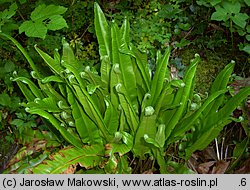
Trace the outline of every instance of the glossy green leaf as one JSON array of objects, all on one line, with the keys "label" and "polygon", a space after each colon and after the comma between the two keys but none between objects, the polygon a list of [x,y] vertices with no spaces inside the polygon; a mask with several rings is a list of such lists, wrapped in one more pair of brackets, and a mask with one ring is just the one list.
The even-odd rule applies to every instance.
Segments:
[{"label": "glossy green leaf", "polygon": [[118,99],[118,95],[115,88],[117,84],[122,83],[120,74],[116,71],[114,70],[117,70],[116,65],[112,65],[110,76],[110,99],[112,103],[113,104],[115,109],[118,109],[119,105],[120,104]]},{"label": "glossy green leaf", "polygon": [[[149,83],[147,87],[147,85],[145,79],[144,79],[142,74],[138,66],[136,59],[132,59],[134,70],[135,75],[136,79],[137,89],[137,96],[138,102],[142,102],[144,98],[145,94],[147,94],[149,91]],[[139,61],[146,63],[147,65],[147,59],[148,61],[147,55],[145,52],[144,54],[138,51],[137,53],[138,53],[142,60]],[[149,70],[147,70],[147,71],[149,78],[148,78],[150,82]],[[149,68],[148,67],[146,64],[145,70]],[[143,108],[140,109],[143,110]],[[147,105],[149,105],[148,103]]]},{"label": "glossy green leaf", "polygon": [[249,139],[250,141],[249,137],[246,137],[245,139],[238,143],[236,145],[233,151],[233,156],[234,160],[233,161],[230,165],[230,168],[227,170],[229,171],[235,168],[240,161],[241,161],[243,155],[244,157],[244,153],[248,152],[247,151],[247,147],[249,143]]},{"label": "glossy green leaf", "polygon": [[158,148],[156,149],[154,149],[152,150],[154,157],[156,160],[160,168],[160,172],[161,174],[165,174],[169,173],[167,170],[166,160],[164,156],[164,153]]},{"label": "glossy green leaf", "polygon": [[219,90],[225,89],[226,88],[230,77],[233,71],[235,64],[235,62],[234,61],[230,61],[232,62],[227,65],[226,66],[217,76],[212,85],[210,91],[211,94]]},{"label": "glossy green leaf", "polygon": [[50,20],[48,24],[46,25],[48,29],[54,31],[59,30],[65,27],[68,28],[68,26],[66,20],[62,17],[64,16],[58,15],[54,15],[50,17]]},{"label": "glossy green leaf", "polygon": [[240,3],[236,1],[234,2],[222,1],[222,6],[227,12],[228,13],[232,14],[236,14],[240,12],[241,6],[241,4]]},{"label": "glossy green leaf", "polygon": [[250,45],[246,45],[242,50],[249,54],[250,54]]},{"label": "glossy green leaf", "polygon": [[124,131],[119,132],[122,134],[122,139],[123,143],[127,145],[127,146],[131,148],[133,145],[133,136],[131,134]]},{"label": "glossy green leaf", "polygon": [[163,124],[162,124],[158,125],[158,127],[157,132],[155,136],[155,141],[159,144],[160,148],[163,148],[165,143],[165,138],[166,140],[165,135],[165,130],[166,126]]},{"label": "glossy green leaf", "polygon": [[[171,99],[170,97],[169,99],[169,95],[174,95],[174,88],[177,87],[180,89],[184,87],[185,83],[184,84],[182,80],[173,80],[168,83],[164,84],[163,90],[162,91],[156,103],[155,108],[155,114],[158,115],[161,110],[161,113],[165,113],[166,110],[172,110],[177,108],[181,105],[180,103],[174,104],[173,103]],[[171,111],[172,113],[174,112],[172,111]],[[171,116],[169,115],[168,115],[169,117]],[[169,101],[166,101],[167,100]]]},{"label": "glossy green leaf", "polygon": [[0,17],[3,23],[4,20],[7,20],[14,16],[18,7],[16,3],[12,3],[7,10],[6,8],[5,10],[0,12]]},{"label": "glossy green leaf", "polygon": [[[250,87],[246,87],[239,92],[239,93],[234,96],[229,100],[226,102],[225,106],[218,111],[218,117],[220,118],[224,118],[232,113],[238,106],[239,105],[240,105],[242,101],[246,99],[250,94]],[[217,115],[217,113],[213,113],[213,115]]]},{"label": "glossy green leaf", "polygon": [[239,13],[235,14],[232,18],[232,19],[235,24],[243,29],[244,29],[247,23],[247,21],[249,17],[246,13]]},{"label": "glossy green leaf", "polygon": [[148,116],[144,116],[142,117],[138,128],[136,132],[134,143],[133,151],[135,156],[145,157],[143,155],[150,152],[150,148],[146,142],[144,138],[144,135],[147,135],[149,138],[154,139],[155,137],[157,128],[156,123],[157,116],[153,114],[154,115]]},{"label": "glossy green leaf", "polygon": [[225,126],[231,122],[232,121],[228,118],[226,118],[216,124],[212,126],[206,126],[209,127],[206,131],[202,132],[199,133],[199,138],[198,136],[195,140],[194,138],[194,142],[190,142],[191,145],[185,149],[186,154],[185,158],[188,159],[192,154],[194,152],[197,150],[202,150],[208,146],[219,134],[223,128]]},{"label": "glossy green leaf", "polygon": [[42,79],[41,82],[44,83],[54,82],[61,83],[65,81],[60,77],[55,75],[54,75],[53,76],[49,76]]},{"label": "glossy green leaf", "polygon": [[230,117],[231,113],[236,109],[238,105],[250,95],[250,87],[246,87],[233,97],[229,100],[227,102],[218,112],[212,113],[211,114],[210,118],[212,118],[212,120],[209,124],[204,126],[202,131],[200,132],[198,137],[196,138],[194,142],[190,144],[188,148],[186,148],[186,158],[189,158],[194,151],[197,150],[203,150],[213,139],[217,137],[224,126],[228,124],[232,121]]},{"label": "glossy green leaf", "polygon": [[65,102],[65,98],[56,90],[58,89],[56,89],[49,84],[51,83],[47,83],[43,85],[40,85],[42,90],[44,94],[46,94],[47,97],[51,97],[56,100],[58,101],[62,101]]},{"label": "glossy green leaf", "polygon": [[244,0],[244,2],[248,5],[246,6],[250,6],[250,0]]},{"label": "glossy green leaf", "polygon": [[122,35],[122,38],[126,44],[129,44],[130,42],[130,25],[128,20],[125,16],[125,18],[122,25],[120,30]]},{"label": "glossy green leaf", "polygon": [[118,157],[118,162],[117,173],[120,174],[130,174],[132,173],[132,169],[129,164],[128,156],[125,155],[121,157]]},{"label": "glossy green leaf", "polygon": [[167,164],[169,166],[172,168],[174,169],[172,170],[175,170],[170,173],[177,174],[185,174],[183,175],[188,174],[195,174],[195,172],[186,166],[184,164],[172,161],[168,161]]},{"label": "glossy green leaf", "polygon": [[16,81],[20,89],[27,100],[28,101],[34,101],[34,100],[36,97],[34,95],[27,86],[23,83],[19,81]]},{"label": "glossy green leaf", "polygon": [[154,106],[156,104],[157,100],[159,97],[161,92],[162,92],[164,84],[164,82],[168,68],[168,64],[170,55],[170,48],[168,47],[166,51],[164,57],[159,60],[158,58],[158,62],[156,64],[156,69],[151,85],[151,89],[150,93],[152,96],[152,103],[150,103]]},{"label": "glossy green leaf", "polygon": [[[124,54],[119,51],[119,47],[123,49],[123,51],[128,51],[128,47],[125,41],[125,37],[129,34],[121,34],[119,29],[117,25],[113,23],[112,23],[111,27],[112,47],[112,60],[113,64],[118,64],[121,74],[124,87],[125,85],[126,91],[127,91],[131,101],[135,103],[137,95],[136,84],[135,75],[133,69],[131,58],[129,55]],[[124,32],[129,32],[125,30]]]},{"label": "glossy green leaf", "polygon": [[[105,173],[110,174],[115,174],[117,173],[118,165],[118,161],[117,157],[119,157],[114,154],[110,154],[109,157],[108,161],[105,163],[105,168],[104,166]],[[107,155],[106,152],[105,155]]]},{"label": "glossy green leaf", "polygon": [[65,66],[68,70],[74,74],[74,76],[79,84],[80,85],[73,85],[76,96],[90,118],[94,121],[101,131],[105,139],[109,139],[110,137],[106,126],[101,113],[97,105],[88,93],[85,87],[86,87],[82,79],[78,70],[80,66],[78,62],[75,59],[74,53],[73,52],[68,43],[65,42],[64,45],[63,50],[63,54],[62,59],[63,61],[62,65]]},{"label": "glossy green leaf", "polygon": [[[233,71],[235,64],[235,62],[233,61],[225,67],[218,75],[213,83],[211,87],[210,93],[212,94],[220,90],[222,90],[226,89],[227,85],[229,81],[229,79]],[[214,112],[220,107],[223,102],[224,98],[224,96],[221,96],[217,101],[211,102],[210,106],[209,104],[207,109],[203,114],[205,119],[206,119],[208,114],[212,112]]]},{"label": "glossy green leaf", "polygon": [[35,47],[36,50],[46,63],[52,70],[54,72],[59,75],[60,75],[60,73],[64,71],[64,70],[60,64],[59,62],[58,64],[58,57],[57,60],[52,58],[53,57],[51,57],[46,53],[44,52],[36,46]]},{"label": "glossy green leaf", "polygon": [[45,4],[40,4],[40,5],[35,8],[35,9],[31,14],[31,18],[33,21],[37,20],[44,21],[42,20],[52,17],[50,16],[59,15],[65,13],[67,10],[68,9],[62,6],[50,5],[46,6]]},{"label": "glossy green leaf", "polygon": [[118,94],[120,104],[123,110],[127,121],[131,129],[132,133],[133,135],[137,129],[139,121],[139,119],[137,115],[135,110],[134,110],[132,102],[130,101],[128,93],[122,84],[117,84],[116,87],[115,87]]},{"label": "glossy green leaf", "polygon": [[172,135],[176,137],[179,136],[181,136],[192,127],[199,117],[203,116],[203,114],[202,114],[205,109],[208,109],[208,106],[215,101],[217,101],[218,97],[228,91],[226,90],[221,90],[216,92],[207,98],[206,100],[198,110],[194,113],[188,117],[184,119],[178,123],[176,128],[173,130],[173,134]]},{"label": "glossy green leaf", "polygon": [[24,22],[23,22],[21,26],[19,28],[19,34],[22,34],[20,33],[25,32],[25,35],[31,37],[36,37],[40,38],[45,39],[47,32],[47,28],[42,22],[26,21]]},{"label": "glossy green leaf", "polygon": [[99,86],[93,84],[89,84],[88,86],[87,84],[87,91],[90,95],[94,94],[96,90]]},{"label": "glossy green leaf", "polygon": [[109,26],[103,12],[102,11],[100,7],[96,2],[94,5],[94,22],[96,34],[99,46],[99,53],[101,57],[101,61],[104,56],[108,56],[109,60],[112,60],[110,59],[111,53],[111,35]]},{"label": "glossy green leaf", "polygon": [[61,62],[61,57],[58,51],[58,49],[55,49],[54,52],[54,59],[56,63],[56,64],[60,64]]},{"label": "glossy green leaf", "polygon": [[81,72],[80,75],[84,80],[86,80],[87,83],[90,83],[94,85],[98,86],[105,91],[102,92],[107,91],[104,93],[107,93],[108,89],[107,83],[104,81],[102,79],[98,74],[91,71],[91,67],[90,69],[86,69],[89,67],[85,67],[85,71]]},{"label": "glossy green leaf", "polygon": [[93,122],[86,114],[83,109],[78,102],[76,98],[73,94],[71,90],[68,88],[67,87],[68,100],[71,106],[72,111],[72,115],[74,119],[77,131],[79,134],[83,143],[88,143],[92,144],[96,143],[101,142],[100,135],[99,137],[99,132],[97,127]]},{"label": "glossy green leaf", "polygon": [[78,99],[81,104],[82,108],[83,107],[89,118],[94,121],[96,125],[100,130],[105,139],[109,140],[110,136],[108,132],[107,126],[106,126],[103,118],[102,117],[100,112],[99,111],[97,106],[95,105],[94,104],[90,97],[86,97],[88,96],[88,93],[86,92],[83,93],[83,90],[76,85],[74,85],[74,87],[77,99]]},{"label": "glossy green leaf", "polygon": [[58,100],[57,100],[52,97],[47,97],[49,98],[39,99],[35,99],[34,102],[28,102],[27,107],[35,107],[49,112],[60,113],[62,111],[57,105]]},{"label": "glossy green leaf", "polygon": [[240,157],[245,151],[246,153],[247,146],[249,142],[249,140],[250,139],[246,138],[241,142],[236,144],[236,148],[235,146],[233,153],[233,157],[236,158]]},{"label": "glossy green leaf", "polygon": [[[105,147],[106,149],[105,154],[106,158],[108,155],[109,159],[108,161],[105,165],[105,169],[106,173],[123,173],[121,166],[118,165],[124,164],[122,165],[126,164],[126,168],[128,171],[128,163],[122,158],[124,157],[126,158],[125,154],[129,152],[132,148],[133,142],[133,138],[130,134],[125,132],[121,132],[122,138],[123,143],[119,142],[118,143],[114,143],[106,144]],[[122,159],[122,163],[118,162]],[[114,154],[117,153],[118,153],[118,155]],[[128,172],[127,170],[126,173]]]},{"label": "glossy green leaf", "polygon": [[226,10],[224,8],[220,7],[219,6],[216,10],[216,12],[214,12],[211,16],[211,20],[221,21],[225,21],[229,18],[227,14],[228,14]]},{"label": "glossy green leaf", "polygon": [[200,60],[200,58],[198,54],[196,54],[195,57],[195,59],[191,61],[191,64],[185,74],[183,81],[184,81],[185,85],[182,89],[178,89],[178,91],[175,96],[173,104],[179,104],[180,102],[180,106],[175,110],[173,110],[172,117],[169,117],[169,122],[166,123],[166,138],[168,138],[172,132],[172,131],[181,118],[183,114],[186,110],[188,101],[190,96],[191,90],[194,82],[194,78],[196,71],[197,65]]},{"label": "glossy green leaf", "polygon": [[101,66],[100,70],[101,74],[101,79],[107,86],[108,88],[108,84],[110,83],[110,76],[111,66],[111,62],[108,56],[103,56],[101,62]]},{"label": "glossy green leaf", "polygon": [[127,143],[128,144],[120,143],[110,143],[111,150],[110,148],[109,153],[110,154],[118,153],[120,157],[121,156],[122,156],[129,152],[132,148],[133,142],[132,144],[133,140],[133,137],[131,136],[127,136],[127,137],[123,137],[123,139],[125,138]]},{"label": "glossy green leaf", "polygon": [[[147,141],[145,142],[151,144],[158,148],[160,148],[161,147],[157,141],[156,143],[156,140],[152,138],[148,137],[149,136],[145,134],[144,136],[144,140]],[[165,141],[165,140],[164,139],[164,141]]]},{"label": "glossy green leaf", "polygon": [[32,19],[22,23],[19,28],[19,33],[25,32],[26,35],[30,37],[38,37],[44,39],[46,36],[48,28],[50,30],[58,30],[68,26],[65,20],[60,14],[62,14],[68,9],[61,6],[54,5],[50,5],[46,6],[45,4],[40,4],[40,5],[36,7],[34,11],[32,12],[30,18]]},{"label": "glossy green leaf", "polygon": [[108,98],[105,98],[106,109],[104,117],[104,121],[106,125],[107,127],[108,125],[108,130],[110,134],[114,134],[118,129],[119,125],[119,117],[118,112],[115,108],[111,102]]},{"label": "glossy green leaf", "polygon": [[64,127],[60,125],[59,121],[52,115],[45,111],[34,107],[33,107],[26,110],[30,113],[40,115],[40,116],[45,118],[59,131],[64,138],[66,140],[71,144],[75,146],[80,148],[82,147],[82,143],[68,132]]},{"label": "glossy green leaf", "polygon": [[[63,39],[62,41],[63,45],[62,62],[61,62],[63,66],[67,66],[64,64],[67,64],[71,66],[73,68],[78,70],[78,73],[77,74],[79,75],[81,67],[82,67],[76,59],[73,51],[69,44],[70,43],[68,43]],[[70,68],[65,67],[68,69]],[[71,69],[70,71],[72,72]]]},{"label": "glossy green leaf", "polygon": [[20,81],[28,85],[32,93],[38,98],[42,99],[44,96],[41,91],[37,86],[38,85],[36,85],[29,79],[25,77],[18,77],[12,80],[15,81]]},{"label": "glossy green leaf", "polygon": [[120,52],[131,56],[135,58],[136,60],[137,66],[141,76],[142,82],[143,85],[145,84],[145,89],[146,87],[145,92],[148,92],[150,88],[150,80],[151,82],[150,75],[148,65],[148,63],[146,59],[145,61],[145,56],[143,56],[143,54],[132,45],[130,43],[130,47],[129,49],[125,46],[123,45],[119,47]]},{"label": "glossy green leaf", "polygon": [[112,48],[111,61],[113,65],[116,64],[118,64],[119,65],[119,69],[120,69],[120,59],[119,55],[120,55],[119,49],[120,45],[120,41],[117,41],[121,39],[121,34],[119,30],[118,25],[114,22],[112,23],[111,24],[111,42]]}]

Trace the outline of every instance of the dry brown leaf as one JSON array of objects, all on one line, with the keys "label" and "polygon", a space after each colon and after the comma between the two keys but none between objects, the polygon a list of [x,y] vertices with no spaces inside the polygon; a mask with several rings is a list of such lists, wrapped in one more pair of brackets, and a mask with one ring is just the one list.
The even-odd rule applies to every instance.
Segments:
[{"label": "dry brown leaf", "polygon": [[152,170],[148,170],[144,172],[142,173],[144,174],[153,174],[153,171]]},{"label": "dry brown leaf", "polygon": [[203,153],[204,159],[209,160],[217,160],[217,157],[215,151],[213,147],[208,147],[204,149]]},{"label": "dry brown leaf", "polygon": [[76,170],[78,163],[75,163],[77,164],[71,165],[67,168],[68,169],[64,171],[63,174],[74,174]]},{"label": "dry brown leaf", "polygon": [[199,165],[196,170],[198,171],[198,173],[202,174],[206,174],[210,173],[208,172],[212,170],[209,169],[217,162],[215,161],[209,161],[211,162],[207,162],[200,164]]},{"label": "dry brown leaf", "polygon": [[224,174],[228,167],[230,163],[229,161],[219,160],[221,161],[217,161],[215,166],[214,166],[212,170],[212,174]]}]

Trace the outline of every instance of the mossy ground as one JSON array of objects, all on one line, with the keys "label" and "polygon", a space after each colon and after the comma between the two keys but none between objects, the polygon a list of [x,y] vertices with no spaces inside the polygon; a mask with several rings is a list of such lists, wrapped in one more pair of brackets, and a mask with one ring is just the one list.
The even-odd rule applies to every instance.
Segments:
[{"label": "mossy ground", "polygon": [[[196,84],[195,91],[198,93],[204,94],[209,91],[210,87],[211,87],[212,83],[220,71],[229,63],[233,60],[236,61],[235,72],[238,75],[246,77],[246,75],[249,75],[249,66],[245,66],[249,60],[244,57],[230,56],[230,52],[226,52],[229,50],[226,50],[222,52],[224,48],[223,48],[219,51],[216,52],[208,49],[204,51],[199,50],[194,47],[190,47],[183,50],[179,52],[179,57],[182,58],[182,63],[186,66],[188,66],[191,59],[193,59],[195,54],[196,53],[200,54],[201,58],[201,60],[198,65],[196,75]],[[226,53],[229,55],[225,56],[225,54]]]}]

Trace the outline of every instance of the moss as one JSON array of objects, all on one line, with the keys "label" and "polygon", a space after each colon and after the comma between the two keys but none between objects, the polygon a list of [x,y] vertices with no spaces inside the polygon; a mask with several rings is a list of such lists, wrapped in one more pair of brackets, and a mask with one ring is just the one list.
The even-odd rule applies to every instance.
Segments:
[{"label": "moss", "polygon": [[[198,65],[196,75],[196,84],[195,91],[198,93],[205,94],[205,92],[209,92],[212,83],[218,74],[230,61],[230,59],[226,59],[218,53],[213,52],[207,49],[205,53],[201,53],[197,52],[201,55],[201,61]],[[194,54],[198,51],[195,49],[190,48],[190,49],[183,50],[179,56],[182,58],[182,63],[186,66],[190,65],[189,64],[190,60],[194,58]]]}]

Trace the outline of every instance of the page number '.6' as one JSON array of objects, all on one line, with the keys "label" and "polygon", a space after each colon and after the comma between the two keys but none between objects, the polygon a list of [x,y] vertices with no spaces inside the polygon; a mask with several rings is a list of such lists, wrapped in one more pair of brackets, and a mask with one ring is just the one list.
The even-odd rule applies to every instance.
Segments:
[{"label": "page number '.6'", "polygon": [[247,183],[246,178],[241,178],[241,184],[238,186],[246,186]]}]

